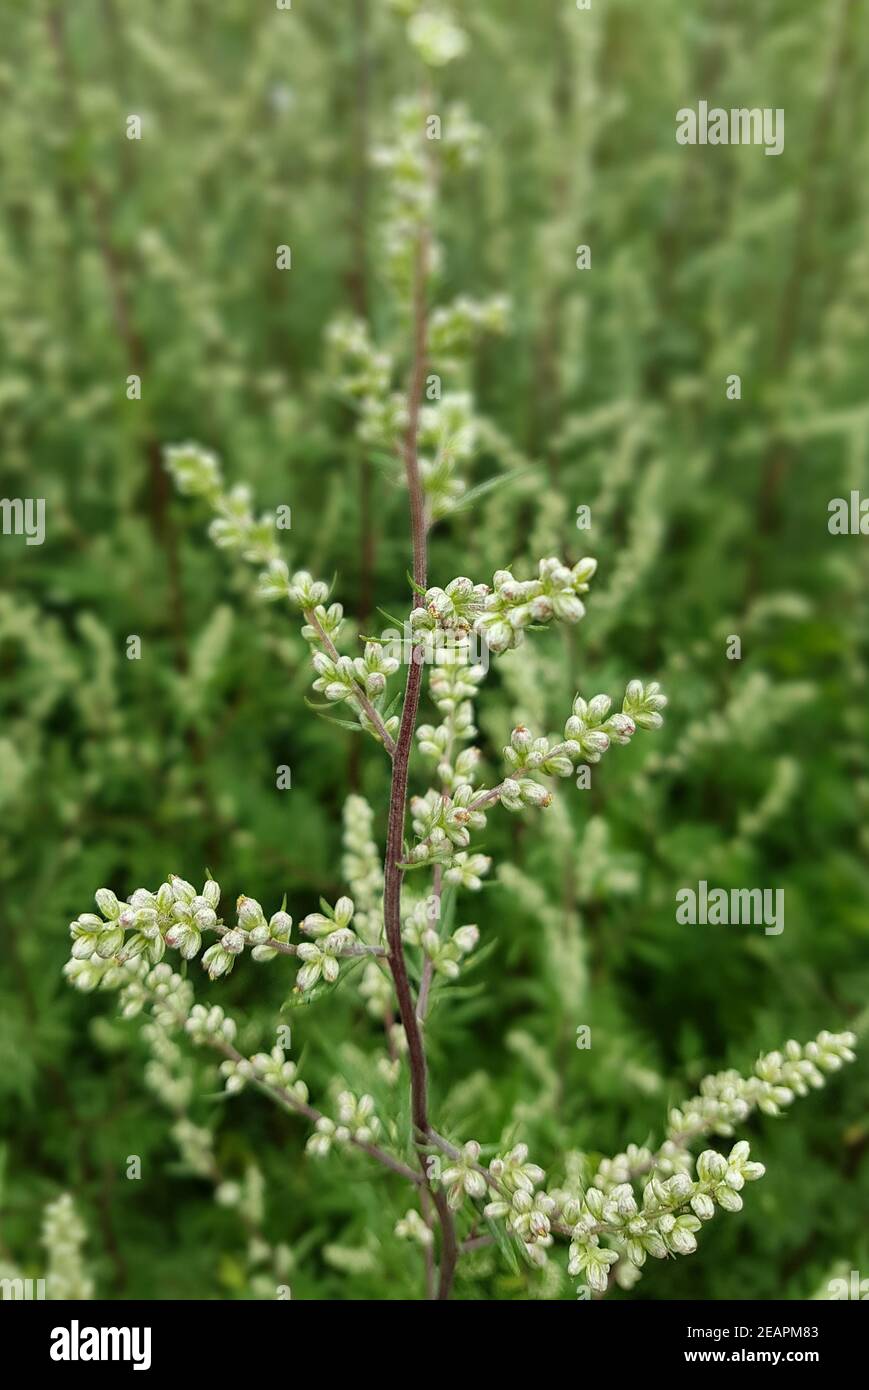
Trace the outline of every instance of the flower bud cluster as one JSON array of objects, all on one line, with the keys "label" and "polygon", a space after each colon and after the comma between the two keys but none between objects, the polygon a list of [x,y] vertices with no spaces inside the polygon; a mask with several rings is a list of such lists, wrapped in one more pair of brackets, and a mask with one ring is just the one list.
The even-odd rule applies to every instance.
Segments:
[{"label": "flower bud cluster", "polygon": [[417,1210],[411,1207],[395,1225],[395,1233],[399,1238],[413,1240],[424,1248],[431,1248],[434,1242],[433,1232],[426,1224]]},{"label": "flower bud cluster", "polygon": [[241,483],[226,491],[219,462],[215,455],[192,442],[183,445],[167,447],[164,451],[164,463],[180,493],[204,499],[216,514],[209,527],[209,536],[219,548],[235,551],[246,561],[256,564],[267,564],[279,554],[275,536],[275,515],[266,512],[257,519],[253,516],[251,490]]},{"label": "flower bud cluster", "polygon": [[212,1131],[202,1126],[197,1126],[185,1115],[181,1115],[171,1127],[171,1134],[177,1146],[182,1164],[194,1175],[205,1178],[213,1177],[215,1169]]},{"label": "flower bud cluster", "polygon": [[381,1125],[375,1113],[375,1102],[371,1095],[363,1094],[360,1098],[348,1090],[340,1093],[338,1097],[338,1117],[337,1122],[324,1115],[317,1120],[314,1133],[309,1139],[306,1146],[308,1152],[315,1157],[325,1157],[330,1151],[333,1144],[344,1145],[353,1140],[359,1143],[372,1143],[380,1133]]},{"label": "flower bud cluster", "polygon": [[481,1199],[486,1195],[488,1186],[487,1176],[480,1164],[481,1146],[476,1140],[470,1140],[465,1143],[447,1168],[442,1171],[441,1179],[447,1190],[447,1200],[451,1209],[456,1210],[461,1207],[466,1196],[475,1199]]},{"label": "flower bud cluster", "polygon": [[539,561],[538,578],[528,581],[517,581],[508,569],[495,572],[492,591],[484,600],[482,612],[477,616],[474,625],[476,633],[485,639],[491,651],[501,653],[519,645],[524,640],[524,630],[532,625],[543,626],[556,619],[573,625],[584,616],[585,608],[579,595],[586,593],[598,565],[595,559],[583,558],[570,568],[554,557]]},{"label": "flower bud cluster", "polygon": [[530,778],[506,778],[498,787],[498,801],[508,811],[517,812],[526,807],[545,809],[552,803],[552,794],[539,783]]},{"label": "flower bud cluster", "polygon": [[325,582],[314,580],[310,573],[304,570],[296,571],[291,575],[287,563],[281,558],[273,558],[259,578],[258,597],[270,601],[287,599],[303,611],[316,609],[319,605],[323,605],[328,597],[329,587]]},{"label": "flower bud cluster", "polygon": [[409,944],[421,949],[428,960],[430,960],[435,971],[449,979],[454,979],[460,974],[460,962],[463,956],[471,953],[479,944],[479,928],[474,924],[465,925],[456,929],[446,941],[442,939],[428,914],[426,902],[419,902],[402,925],[402,938]]},{"label": "flower bud cluster", "polygon": [[359,402],[369,398],[379,400],[388,392],[393,372],[392,359],[387,352],[377,349],[372,342],[365,319],[341,317],[330,324],[326,331],[327,359],[326,366],[330,381],[334,382],[338,392]]},{"label": "flower bud cluster", "polygon": [[612,700],[606,694],[598,694],[588,702],[578,695],[574,701],[573,711],[564,728],[565,743],[563,750],[576,761],[597,763],[612,743],[628,745],[638,728],[655,729],[662,727],[663,719],[659,711],[666,706],[667,700],[655,682],[645,687],[636,679],[628,684],[621,712],[611,713]]},{"label": "flower bud cluster", "polygon": [[[255,899],[242,895],[237,899],[237,925],[227,929],[222,922],[215,922],[210,928],[218,933],[220,939],[207,949],[202,956],[202,964],[212,980],[231,972],[237,959],[247,947],[252,947],[252,958],[259,963],[269,961],[278,954],[278,945],[289,943],[292,927],[292,918],[283,910],[274,913],[267,923],[262,907]],[[167,933],[167,944],[174,944],[174,930]]]},{"label": "flower bud cluster", "polygon": [[212,507],[216,505],[224,490],[224,483],[221,466],[217,456],[194,442],[190,441],[182,445],[168,446],[164,451],[164,463],[181,495],[204,498]]},{"label": "flower bud cluster", "polygon": [[365,645],[363,657],[339,656],[336,660],[323,651],[315,651],[312,661],[317,677],[313,684],[314,689],[323,693],[327,701],[334,703],[345,700],[352,702],[358,695],[360,686],[369,697],[375,698],[385,690],[387,678],[397,670],[399,665],[398,659],[387,654],[387,650],[380,642],[368,641]]},{"label": "flower bud cluster", "polygon": [[524,725],[519,725],[512,732],[510,745],[503,750],[505,760],[511,770],[511,774],[537,772],[548,776],[569,777],[573,771],[576,750],[565,744],[550,745],[550,740],[544,737],[535,739]]},{"label": "flower bud cluster", "polygon": [[296,976],[296,988],[302,992],[309,990],[322,978],[328,985],[337,982],[340,969],[340,958],[361,943],[351,925],[355,910],[354,901],[346,896],[338,899],[334,908],[324,905],[324,913],[310,913],[300,924],[302,931],[317,940],[301,943],[297,948],[299,957],[304,963]]},{"label": "flower bud cluster", "polygon": [[466,849],[469,843],[471,830],[484,828],[486,821],[485,813],[471,808],[477,794],[469,784],[462,784],[450,795],[442,795],[431,788],[425,795],[412,798],[410,804],[414,832],[418,842],[410,852],[410,863],[416,866],[428,863],[450,864],[456,849]]},{"label": "flower bud cluster", "polygon": [[253,564],[269,564],[277,558],[278,548],[275,533],[275,517],[273,513],[264,513],[256,519],[252,509],[252,496],[250,488],[244,484],[237,484],[228,492],[220,496],[214,504],[217,515],[208,528],[209,537],[218,548],[237,552],[243,559]]},{"label": "flower bud cluster", "polygon": [[419,456],[418,463],[421,481],[429,513],[434,521],[448,515],[466,490],[466,483],[457,474],[458,466],[470,464],[477,450],[478,430],[469,393],[447,393],[435,404],[425,406],[420,410],[418,438]]},{"label": "flower bud cluster", "polygon": [[[200,893],[189,883],[174,875],[154,893],[146,889],[137,889],[126,903],[121,903],[109,888],[99,889],[95,895],[96,903],[104,920],[94,914],[83,914],[69,925],[73,942],[71,968],[74,962],[85,962],[92,966],[110,959],[122,964],[141,956],[154,966],[162,959],[167,945],[178,949],[185,959],[191,959],[200,951],[202,932],[216,930],[220,891],[217,882],[208,880]],[[86,971],[70,969],[67,973],[80,988],[89,988]]]},{"label": "flower bud cluster", "polygon": [[88,1300],[93,1297],[93,1282],[86,1270],[82,1252],[86,1237],[86,1229],[77,1212],[73,1198],[69,1193],[64,1193],[44,1209],[41,1238],[47,1254],[46,1289],[50,1299],[54,1301],[69,1301]]},{"label": "flower bud cluster", "polygon": [[435,636],[446,634],[453,642],[467,640],[490,592],[488,586],[483,584],[474,585],[470,578],[460,576],[449,582],[445,589],[434,586],[425,591],[422,604],[411,611],[410,624],[415,636],[429,633]]},{"label": "flower bud cluster", "polygon": [[465,33],[446,12],[424,6],[411,16],[407,28],[408,40],[424,63],[432,67],[441,67],[462,56],[467,49],[468,41]]},{"label": "flower bud cluster", "polygon": [[453,856],[450,866],[443,875],[446,882],[471,891],[477,891],[482,888],[482,878],[491,868],[492,858],[478,852],[470,854],[462,851]]},{"label": "flower bud cluster", "polygon": [[277,1043],[269,1053],[260,1053],[244,1058],[228,1058],[221,1064],[220,1071],[225,1080],[225,1089],[228,1094],[238,1093],[251,1081],[281,1094],[289,1100],[305,1104],[308,1099],[308,1088],[302,1080],[298,1079],[296,1063],[286,1059],[283,1049]]},{"label": "flower bud cluster", "polygon": [[645,686],[638,680],[633,680],[628,684],[623,703],[623,714],[632,720],[637,726],[649,730],[659,729],[663,722],[660,712],[667,704],[667,698],[661,693],[658,682],[652,682]]},{"label": "flower bud cluster", "polygon": [[707,1077],[701,1082],[699,1095],[669,1113],[668,1136],[677,1142],[698,1133],[733,1134],[735,1124],[742,1123],[755,1107],[768,1115],[777,1115],[796,1098],[824,1085],[827,1076],[855,1058],[856,1035],[851,1032],[833,1034],[825,1030],[814,1040],[802,1045],[791,1039],[781,1050],[761,1056],[755,1065],[753,1077],[744,1078],[733,1069]]},{"label": "flower bud cluster", "polygon": [[[563,1214],[573,1221],[568,1270],[572,1274],[583,1274],[592,1290],[602,1294],[608,1287],[611,1266],[621,1257],[640,1269],[649,1255],[660,1260],[670,1255],[689,1255],[697,1249],[696,1233],[704,1221],[712,1218],[716,1205],[731,1213],[742,1209],[740,1193],[745,1184],[763,1177],[763,1165],[749,1161],[749,1143],[742,1141],[733,1147],[728,1157],[709,1149],[697,1157],[695,1179],[683,1170],[666,1179],[652,1175],[645,1181],[640,1204],[631,1182],[616,1183],[605,1192],[598,1186],[589,1187],[577,1211],[565,1209]],[[615,1249],[600,1246],[601,1234],[612,1240]]]},{"label": "flower bud cluster", "polygon": [[211,1045],[223,1043],[233,1043],[237,1033],[237,1027],[235,1021],[225,1013],[222,1007],[218,1005],[206,1006],[196,1003],[190,1010],[189,1015],[184,1025],[186,1031],[197,1045]]},{"label": "flower bud cluster", "polygon": [[491,1185],[498,1195],[485,1206],[484,1213],[489,1219],[503,1219],[508,1232],[521,1241],[529,1258],[536,1263],[542,1263],[544,1250],[552,1244],[551,1225],[557,1211],[557,1202],[550,1194],[536,1190],[545,1178],[544,1170],[537,1165],[528,1161],[528,1147],[524,1144],[518,1144],[506,1154],[495,1158],[489,1166]]},{"label": "flower bud cluster", "polygon": [[383,1020],[391,1009],[393,1001],[393,987],[387,974],[375,961],[370,961],[365,964],[358,992],[361,998],[365,1000],[367,1010],[375,1018]]},{"label": "flower bud cluster", "polygon": [[175,972],[165,961],[150,969],[143,957],[138,957],[118,969],[121,980],[119,1004],[122,1018],[134,1017],[147,1007],[156,1023],[168,1031],[185,1024],[193,1003],[193,988],[191,982]]},{"label": "flower bud cluster", "polygon": [[471,702],[476,698],[479,686],[485,677],[485,668],[481,665],[469,665],[461,648],[453,647],[440,651],[437,663],[432,667],[429,678],[429,693],[438,710],[450,720],[454,737],[464,740],[475,736],[476,730],[473,725],[473,707]]},{"label": "flower bud cluster", "polygon": [[416,732],[420,750],[425,756],[436,761],[438,778],[444,792],[454,793],[461,784],[473,785],[480,760],[480,751],[475,747],[468,747],[456,754],[455,745],[472,739],[476,734],[472,700],[485,673],[483,667],[468,664],[466,651],[456,647],[438,651],[438,664],[432,667],[429,679],[429,692],[436,706],[445,715],[441,725],[421,724]]},{"label": "flower bud cluster", "polygon": [[188,1107],[193,1097],[194,1079],[188,1058],[175,1041],[168,1029],[152,1021],[143,1026],[141,1032],[151,1054],[144,1070],[145,1083],[167,1108],[177,1114],[182,1114]]},{"label": "flower bud cluster", "polygon": [[135,935],[128,944],[127,959],[146,951],[153,964],[161,958],[165,947],[158,929],[158,913],[156,901],[152,905],[151,894],[144,898],[141,891],[134,895],[137,903],[121,904],[111,890],[102,887],[94,896],[101,915],[83,913],[70,924],[70,935],[73,941],[71,955],[73,960],[89,960],[95,955],[102,960],[117,957],[124,945],[126,932],[131,929]]},{"label": "flower bud cluster", "polygon": [[452,746],[455,739],[469,736],[466,731],[453,732],[450,720],[439,726],[421,725],[416,732],[422,754],[437,760],[437,776],[446,792],[455,792],[462,784],[471,785],[481,758],[480,750],[473,746],[462,750],[451,762]]},{"label": "flower bud cluster", "polygon": [[506,296],[496,295],[482,302],[461,295],[447,305],[435,308],[431,313],[429,327],[429,357],[436,363],[448,363],[468,353],[482,334],[502,334],[507,331],[510,302]]},{"label": "flower bud cluster", "polygon": [[[434,199],[433,185],[429,170],[429,162],[432,152],[426,137],[426,121],[429,113],[417,98],[399,100],[395,105],[393,118],[394,144],[376,146],[372,151],[372,164],[386,175],[386,205],[381,232],[383,244],[378,259],[385,277],[393,289],[399,305],[411,304],[418,240],[421,228],[430,224]],[[432,243],[429,258],[433,265],[439,259],[438,248]]]},{"label": "flower bud cluster", "polygon": [[382,741],[384,728],[391,737],[398,730],[398,715],[376,724],[377,715],[370,703],[384,692],[387,678],[398,669],[399,661],[385,644],[372,640],[366,642],[363,656],[355,658],[339,654],[335,644],[344,620],[343,608],[337,602],[325,607],[329,587],[323,582],[315,580],[308,571],[298,571],[291,575],[284,560],[275,559],[260,577],[259,596],[268,599],[288,599],[303,611],[306,620],[302,628],[302,635],[312,648],[312,663],[315,673],[314,690],[323,693],[328,703],[349,702],[362,725]]},{"label": "flower bud cluster", "polygon": [[355,907],[355,929],[362,940],[371,944],[379,943],[383,934],[383,866],[377,846],[373,838],[373,812],[367,801],[359,795],[352,794],[345,800],[343,818],[344,822],[342,872],[351,892]]}]

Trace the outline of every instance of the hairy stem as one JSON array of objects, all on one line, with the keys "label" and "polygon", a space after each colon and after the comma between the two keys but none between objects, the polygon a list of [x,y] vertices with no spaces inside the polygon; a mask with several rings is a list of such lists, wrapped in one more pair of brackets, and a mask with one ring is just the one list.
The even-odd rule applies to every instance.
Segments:
[{"label": "hairy stem", "polygon": [[[428,1142],[427,1069],[423,1040],[408,976],[401,936],[401,900],[403,847],[407,797],[408,766],[418,711],[422,676],[422,650],[414,647],[409,664],[402,716],[394,753],[384,876],[384,921],[392,973],[402,1025],[407,1039],[410,1069],[412,1117],[420,1164],[428,1182],[423,1146]],[[428,229],[421,228],[416,249],[413,303],[413,357],[408,388],[408,423],[402,451],[409,496],[414,583],[424,589],[427,572],[426,521],[417,450],[420,404],[425,375],[427,348],[426,288],[429,252]],[[429,1188],[441,1227],[441,1260],[437,1298],[446,1300],[451,1289],[458,1252],[453,1218],[443,1191]]]}]

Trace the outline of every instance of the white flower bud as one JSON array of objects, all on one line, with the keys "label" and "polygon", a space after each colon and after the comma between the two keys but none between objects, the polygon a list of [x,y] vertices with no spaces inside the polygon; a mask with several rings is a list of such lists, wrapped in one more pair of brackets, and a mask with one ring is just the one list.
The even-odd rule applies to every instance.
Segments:
[{"label": "white flower bud", "polygon": [[453,934],[452,939],[463,954],[467,954],[475,949],[479,941],[480,935],[477,925],[466,925],[456,930]]},{"label": "white flower bud", "polygon": [[552,799],[552,795],[546,788],[530,779],[521,779],[519,784],[521,799],[527,805],[544,808],[550,806]]},{"label": "white flower bud", "polygon": [[737,1212],[742,1209],[743,1203],[741,1195],[725,1184],[722,1184],[715,1188],[714,1194],[716,1202],[725,1210],[731,1212]]},{"label": "white flower bud", "polygon": [[697,1243],[695,1237],[691,1232],[677,1227],[672,1233],[670,1237],[670,1242],[671,1248],[681,1254],[686,1255],[695,1252],[697,1248]]},{"label": "white flower bud", "polygon": [[605,694],[598,694],[592,698],[588,705],[588,718],[590,722],[597,723],[601,723],[607,716],[612,704],[610,697]]},{"label": "white flower bud", "polygon": [[578,623],[585,614],[585,607],[581,600],[574,594],[566,592],[560,592],[553,597],[553,609],[556,617],[565,622],[572,624]]},{"label": "white flower bud", "polygon": [[710,1220],[714,1215],[714,1203],[711,1197],[704,1193],[696,1193],[691,1199],[690,1205],[696,1216],[702,1220]]},{"label": "white flower bud", "polygon": [[124,940],[124,929],[120,925],[100,933],[97,946],[97,953],[101,959],[107,959],[114,956],[121,950]]},{"label": "white flower bud", "polygon": [[175,875],[170,875],[170,883],[172,896],[175,901],[190,904],[197,895],[194,886],[188,882]]},{"label": "white flower bud", "polygon": [[96,891],[95,898],[98,907],[104,918],[108,921],[116,921],[120,914],[120,905],[116,896],[112,891],[105,887]]},{"label": "white flower bud", "polygon": [[348,926],[352,920],[354,913],[354,904],[351,898],[345,896],[339,898],[335,905],[334,912],[334,924],[340,928]]}]

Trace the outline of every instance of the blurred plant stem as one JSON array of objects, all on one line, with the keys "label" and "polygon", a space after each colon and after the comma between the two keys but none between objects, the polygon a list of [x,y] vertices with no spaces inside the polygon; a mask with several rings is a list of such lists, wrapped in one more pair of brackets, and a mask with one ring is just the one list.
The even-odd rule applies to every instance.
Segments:
[{"label": "blurred plant stem", "polygon": [[[124,259],[113,238],[109,205],[103,187],[87,166],[81,177],[94,225],[97,246],[106,281],[113,320],[127,360],[128,373],[146,381],[149,362],[147,347],[133,319],[126,284]],[[169,507],[170,485],[162,463],[162,446],[157,434],[148,426],[146,414],[146,424],[141,434],[141,446],[148,474],[149,508],[153,532],[165,554],[176,669],[183,674],[188,668],[188,648],[185,603],[181,579],[177,536]],[[59,69],[69,129],[87,134],[78,99],[78,85],[67,38],[65,8],[57,3],[47,13],[48,31]],[[147,409],[140,400],[139,409]]]}]

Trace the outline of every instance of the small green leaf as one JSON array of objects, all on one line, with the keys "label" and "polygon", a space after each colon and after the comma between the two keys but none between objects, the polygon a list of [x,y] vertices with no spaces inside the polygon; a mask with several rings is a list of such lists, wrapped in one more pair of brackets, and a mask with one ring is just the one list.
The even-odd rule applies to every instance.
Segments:
[{"label": "small green leaf", "polygon": [[469,490],[450,508],[451,514],[463,510],[475,502],[481,497],[498,488],[507,486],[519,478],[530,475],[534,470],[529,469],[515,469],[505,474],[502,474],[484,481]]},{"label": "small green leaf", "polygon": [[394,616],[382,607],[378,606],[377,611],[391,623],[400,629],[402,625],[403,620]]}]

